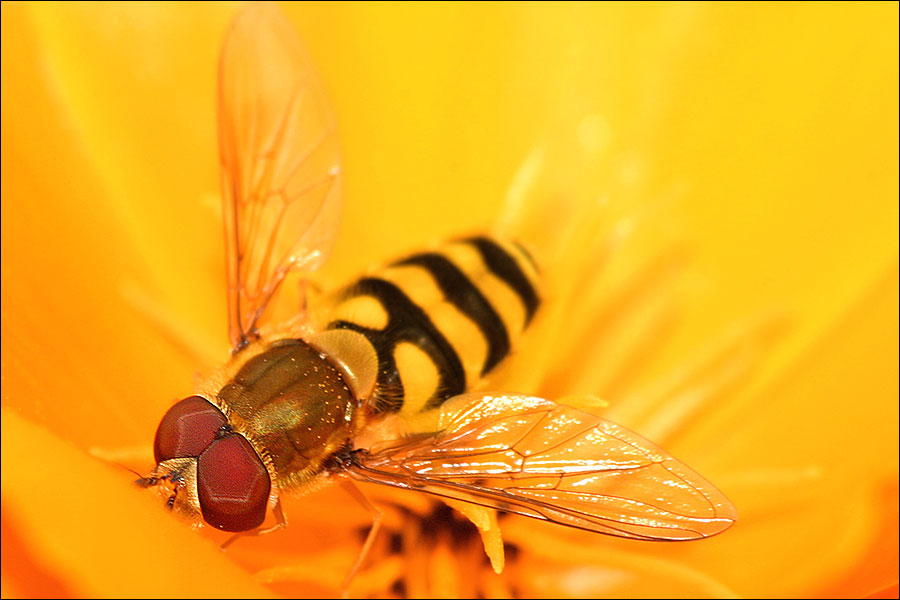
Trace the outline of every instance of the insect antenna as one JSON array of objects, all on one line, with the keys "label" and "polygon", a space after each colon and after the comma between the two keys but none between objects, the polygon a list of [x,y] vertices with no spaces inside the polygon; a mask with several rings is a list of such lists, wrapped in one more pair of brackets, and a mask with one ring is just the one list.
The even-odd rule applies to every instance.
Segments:
[{"label": "insect antenna", "polygon": [[158,484],[159,480],[157,477],[145,477],[137,471],[127,466],[116,462],[111,463],[126,470],[138,477],[133,483],[139,487],[144,488],[151,487]]}]

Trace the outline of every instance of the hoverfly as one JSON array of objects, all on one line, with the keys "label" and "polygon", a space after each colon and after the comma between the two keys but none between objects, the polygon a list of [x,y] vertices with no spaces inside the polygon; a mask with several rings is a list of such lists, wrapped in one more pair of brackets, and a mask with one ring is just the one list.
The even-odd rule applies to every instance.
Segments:
[{"label": "hoverfly", "polygon": [[268,511],[284,526],[280,495],[303,493],[328,480],[371,482],[474,504],[596,532],[643,540],[687,540],[711,536],[728,528],[735,520],[734,507],[711,484],[649,441],[613,423],[568,406],[532,396],[479,391],[480,381],[506,360],[541,308],[541,272],[527,249],[515,241],[487,234],[457,239],[435,249],[412,254],[327,296],[322,310],[302,311],[287,323],[261,329],[265,309],[289,271],[310,272],[323,262],[336,230],[342,176],[334,120],[311,62],[290,25],[272,4],[252,4],[235,17],[224,43],[219,62],[218,122],[227,260],[229,333],[234,352],[222,371],[169,409],[159,424],[154,445],[156,468],[139,483],[158,488],[169,507],[199,523],[232,532],[261,532]]}]

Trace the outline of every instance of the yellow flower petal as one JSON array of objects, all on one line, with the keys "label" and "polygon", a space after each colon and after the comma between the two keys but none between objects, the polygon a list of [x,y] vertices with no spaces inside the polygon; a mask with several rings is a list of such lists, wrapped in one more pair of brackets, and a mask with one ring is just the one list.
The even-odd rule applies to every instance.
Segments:
[{"label": "yellow flower petal", "polygon": [[[552,349],[560,356],[589,365],[571,376],[561,367],[552,377],[560,393],[597,393],[616,411],[621,396],[564,386],[594,380],[623,391],[621,368],[637,387],[668,375],[729,325],[764,311],[788,311],[795,325],[740,392],[699,413],[669,449],[728,491],[742,515],[734,529],[710,541],[679,545],[628,544],[569,532],[552,533],[559,543],[595,544],[618,552],[621,595],[658,592],[647,566],[661,564],[692,593],[763,595],[865,594],[889,587],[897,574],[895,559],[867,572],[859,566],[897,543],[876,533],[895,501],[897,436],[898,9],[895,3],[815,4],[332,4],[286,5],[318,64],[337,108],[345,156],[346,211],[336,251],[321,280],[337,283],[388,257],[437,239],[486,227],[498,213],[510,179],[536,140],[589,117],[575,135],[596,154],[597,200],[623,235],[622,261],[599,264],[592,292],[615,291],[647,260],[680,241],[689,252],[664,264],[682,269],[682,277],[659,276],[629,314],[630,320],[609,326],[602,344],[638,359],[610,365],[583,346]],[[147,447],[160,415],[173,398],[190,391],[193,374],[208,367],[187,354],[227,356],[215,153],[214,60],[234,4],[2,4],[2,393],[3,415],[3,595],[143,595],[164,579],[160,560],[191,553],[203,572],[175,574],[166,595],[228,594],[199,586],[209,575],[250,596],[265,593],[251,582],[250,571],[289,566],[317,554],[351,560],[366,513],[330,489],[290,504],[288,532],[239,543],[226,558],[83,453],[85,449]],[[442,580],[455,569],[444,545],[434,550],[443,565],[429,589],[423,557],[405,557],[410,593],[476,584],[496,595],[525,591],[492,574],[463,582]],[[526,525],[509,567],[529,568],[533,586],[559,572],[588,589],[608,581],[596,564],[550,564],[529,553]],[[53,478],[39,478],[11,458],[31,439],[43,440],[34,457]],[[570,339],[590,339],[597,318],[559,323]],[[320,589],[281,583],[270,588],[290,596]],[[398,562],[391,558],[371,580],[383,580]],[[28,478],[29,489],[14,487],[12,476]],[[130,561],[152,547],[146,566]],[[55,500],[47,518],[36,510]]]}]

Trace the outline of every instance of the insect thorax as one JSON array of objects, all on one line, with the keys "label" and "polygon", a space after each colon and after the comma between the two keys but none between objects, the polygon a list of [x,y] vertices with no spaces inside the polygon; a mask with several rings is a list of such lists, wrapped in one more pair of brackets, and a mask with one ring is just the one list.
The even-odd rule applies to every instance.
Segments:
[{"label": "insect thorax", "polygon": [[350,418],[356,406],[356,401],[338,369],[320,352],[299,339],[283,339],[275,342],[245,363],[236,374],[217,394],[218,402],[226,409],[231,426],[253,442],[257,450],[275,468],[280,484],[288,485],[304,481],[319,471],[323,462],[346,443],[352,432]]}]

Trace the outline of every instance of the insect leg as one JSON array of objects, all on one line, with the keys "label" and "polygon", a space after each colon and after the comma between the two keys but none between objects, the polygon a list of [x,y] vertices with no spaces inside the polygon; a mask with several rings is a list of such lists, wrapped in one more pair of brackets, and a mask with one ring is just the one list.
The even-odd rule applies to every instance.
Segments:
[{"label": "insect leg", "polygon": [[309,305],[307,291],[308,281],[306,278],[302,278],[298,283],[300,304],[299,313],[304,319],[308,318],[308,311]]},{"label": "insect leg", "polygon": [[248,531],[238,532],[234,534],[223,543],[220,548],[224,550],[232,544],[238,539],[245,536],[255,536],[267,534],[287,527],[287,520],[284,514],[282,506],[279,497],[273,509],[273,513],[276,518],[276,524],[265,528],[261,527]]},{"label": "insect leg", "polygon": [[379,532],[383,516],[382,511],[372,504],[353,482],[349,480],[345,480],[341,482],[342,488],[363,506],[371,514],[373,521],[365,541],[355,562],[345,579],[342,585],[342,598],[347,598],[350,584],[364,562]]}]

